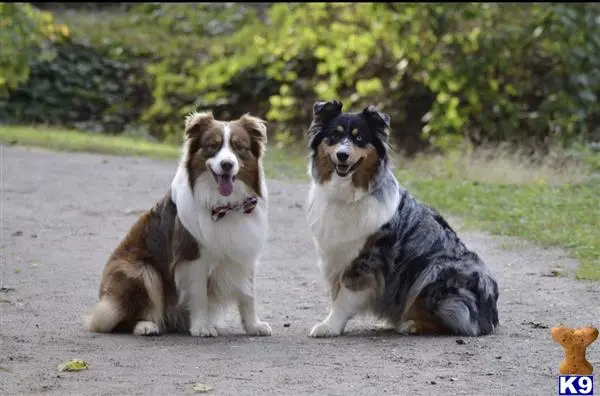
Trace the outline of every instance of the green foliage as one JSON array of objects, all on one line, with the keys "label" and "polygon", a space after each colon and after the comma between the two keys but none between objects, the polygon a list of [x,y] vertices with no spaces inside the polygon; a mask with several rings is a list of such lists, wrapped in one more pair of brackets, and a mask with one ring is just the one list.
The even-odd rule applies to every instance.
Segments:
[{"label": "green foliage", "polygon": [[66,39],[54,45],[55,57],[51,60],[41,60],[32,63],[28,81],[12,91],[6,101],[0,101],[0,117],[10,122],[15,121],[30,123],[56,124],[88,131],[116,133],[125,130],[127,126],[136,123],[142,109],[150,101],[149,93],[145,92],[145,87],[139,82],[140,74],[128,64],[111,59],[97,49]]},{"label": "green foliage", "polygon": [[[269,103],[266,117],[298,135],[308,122],[311,100],[341,97],[348,107],[358,108],[372,102],[389,112],[397,130],[402,130],[414,115],[407,110],[416,96],[431,95],[431,105],[423,115],[422,137],[441,148],[454,146],[467,136],[475,143],[512,140],[539,145],[555,139],[567,144],[578,136],[587,136],[599,123],[589,122],[599,111],[596,95],[600,90],[600,29],[596,28],[600,10],[596,4],[528,4],[500,5],[477,3],[453,4],[413,4],[321,3],[287,4],[273,4],[268,11],[269,23],[265,24],[249,11],[244,23],[230,34],[209,38],[208,53],[201,62],[183,70],[188,77],[181,77],[181,69],[170,70],[164,66],[151,69],[157,81],[155,92],[156,104],[147,114],[148,119],[170,112],[172,108],[166,105],[172,91],[196,93],[200,97],[189,107],[211,108],[223,103],[240,105],[228,84],[232,79],[263,66],[264,74],[256,76],[277,91],[266,98],[271,89],[256,93],[256,98]],[[172,84],[177,75],[181,83]]]},{"label": "green foliage", "polygon": [[[598,140],[600,136],[600,6],[594,3],[512,4],[473,3],[273,3],[269,5],[244,3],[145,3],[127,6],[127,14],[110,9],[92,13],[58,13],[55,18],[69,25],[75,41],[88,45],[109,60],[120,62],[136,72],[138,88],[123,88],[131,91],[150,90],[151,99],[113,104],[117,107],[128,104],[136,108],[127,122],[144,124],[153,136],[172,141],[179,140],[183,116],[193,110],[212,110],[217,117],[234,117],[248,111],[268,119],[278,144],[289,144],[301,136],[310,119],[313,100],[340,98],[348,110],[374,104],[391,114],[395,141],[411,153],[423,146],[422,141],[442,149],[454,147],[467,137],[472,143],[507,142],[544,147],[556,142],[568,144],[580,139]],[[123,87],[132,84],[126,73],[121,76]]]},{"label": "green foliage", "polygon": [[33,62],[44,59],[48,60],[52,59],[53,52],[48,43],[69,35],[69,31],[66,26],[53,23],[52,14],[38,10],[27,3],[0,3],[0,62],[0,94],[5,95],[8,89],[14,89],[29,78],[30,67]]}]

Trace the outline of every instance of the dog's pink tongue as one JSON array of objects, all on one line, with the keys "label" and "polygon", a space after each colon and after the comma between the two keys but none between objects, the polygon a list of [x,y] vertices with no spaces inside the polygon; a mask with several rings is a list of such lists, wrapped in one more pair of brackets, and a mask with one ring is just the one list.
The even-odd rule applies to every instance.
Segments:
[{"label": "dog's pink tongue", "polygon": [[229,175],[221,175],[223,176],[219,176],[218,188],[219,192],[222,196],[229,196],[233,191],[233,181],[231,176]]}]

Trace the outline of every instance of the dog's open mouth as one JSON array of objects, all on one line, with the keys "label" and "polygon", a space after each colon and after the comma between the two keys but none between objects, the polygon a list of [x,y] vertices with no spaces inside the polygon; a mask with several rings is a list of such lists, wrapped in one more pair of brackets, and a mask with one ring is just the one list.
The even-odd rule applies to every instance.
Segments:
[{"label": "dog's open mouth", "polygon": [[236,179],[236,175],[232,175],[227,173],[220,175],[211,170],[217,184],[219,193],[223,196],[230,196],[233,190],[234,183]]},{"label": "dog's open mouth", "polygon": [[341,177],[344,177],[356,170],[363,160],[363,158],[362,157],[352,165],[344,164],[335,164],[335,170],[337,175]]}]

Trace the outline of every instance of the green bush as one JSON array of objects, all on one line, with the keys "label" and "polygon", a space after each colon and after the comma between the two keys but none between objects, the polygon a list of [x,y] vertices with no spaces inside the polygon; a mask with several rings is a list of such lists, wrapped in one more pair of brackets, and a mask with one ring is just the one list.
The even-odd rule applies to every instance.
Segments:
[{"label": "green bush", "polygon": [[117,133],[137,123],[142,111],[151,102],[150,93],[140,77],[143,70],[137,70],[129,64],[112,59],[97,49],[69,39],[65,39],[54,45],[55,56],[52,61],[42,60],[32,63],[29,79],[26,83],[13,90],[6,103],[0,107],[0,117],[10,121],[18,121],[24,123],[34,123],[55,124],[94,132]]},{"label": "green bush", "polygon": [[63,25],[53,24],[52,13],[42,12],[26,3],[0,3],[0,96],[5,96],[9,90],[28,80],[30,67],[32,63],[42,59],[51,60],[54,54],[50,45],[51,42],[69,34],[68,28]]},{"label": "green bush", "polygon": [[[56,19],[68,24],[73,37],[113,60],[137,71],[138,80],[152,92],[149,100],[110,102],[113,108],[134,104],[135,112],[116,110],[132,122],[142,123],[158,139],[180,139],[182,116],[193,110],[213,110],[218,117],[233,117],[249,111],[269,120],[277,142],[285,145],[300,137],[310,120],[312,103],[318,99],[343,99],[346,108],[356,109],[372,103],[391,113],[395,142],[410,154],[429,145],[442,149],[452,147],[467,139],[475,144],[508,142],[542,148],[557,142],[568,145],[577,140],[600,140],[600,6],[594,3],[534,4],[442,3],[281,3],[263,4],[217,3],[146,3],[137,5],[128,4],[126,15],[110,10],[56,14]],[[116,76],[131,91],[128,73]],[[106,94],[97,92],[97,99]]]},{"label": "green bush", "polygon": [[[208,52],[199,63],[183,61],[173,68],[173,59],[167,59],[148,69],[154,80],[154,104],[144,116],[148,122],[156,118],[166,121],[166,115],[176,113],[175,121],[192,108],[211,109],[225,104],[233,108],[265,110],[264,116],[277,124],[282,139],[300,135],[309,120],[312,100],[340,97],[348,107],[358,108],[372,102],[391,113],[397,140],[412,138],[414,145],[422,138],[440,148],[455,146],[466,137],[476,144],[504,141],[541,146],[557,142],[568,144],[578,137],[591,138],[592,132],[599,133],[600,55],[600,6],[593,4],[410,4],[282,3],[272,5],[267,14],[269,23],[264,23],[249,10],[246,20],[230,34],[205,38]],[[259,81],[270,88],[253,93],[257,102],[269,104],[268,108],[241,101],[239,93],[257,85]],[[188,95],[187,105],[172,107],[167,104]],[[253,72],[257,80],[241,79],[241,86],[230,82]]]}]

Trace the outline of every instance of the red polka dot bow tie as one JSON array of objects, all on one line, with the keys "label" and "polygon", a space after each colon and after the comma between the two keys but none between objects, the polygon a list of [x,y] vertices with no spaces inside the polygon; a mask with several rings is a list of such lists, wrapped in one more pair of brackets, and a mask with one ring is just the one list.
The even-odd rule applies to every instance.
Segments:
[{"label": "red polka dot bow tie", "polygon": [[258,200],[255,196],[248,197],[242,202],[235,204],[229,204],[221,206],[216,207],[212,209],[212,217],[213,221],[217,221],[221,219],[225,216],[230,212],[235,211],[241,211],[245,214],[251,213],[255,208],[257,206]]}]

